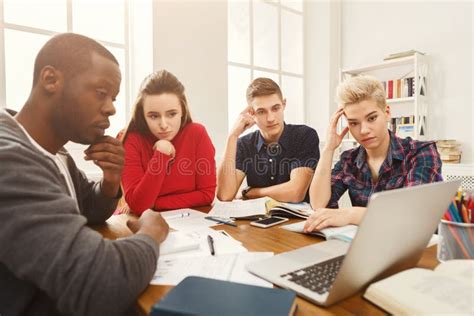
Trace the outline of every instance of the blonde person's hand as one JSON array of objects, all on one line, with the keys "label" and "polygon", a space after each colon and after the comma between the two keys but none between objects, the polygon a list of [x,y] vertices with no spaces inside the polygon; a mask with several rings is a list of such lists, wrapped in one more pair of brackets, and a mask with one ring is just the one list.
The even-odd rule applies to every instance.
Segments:
[{"label": "blonde person's hand", "polygon": [[252,106],[249,105],[240,113],[238,118],[236,122],[235,122],[230,134],[236,137],[239,137],[243,132],[251,127],[255,124],[255,120],[253,115],[254,113]]},{"label": "blonde person's hand", "polygon": [[315,211],[307,220],[304,227],[304,232],[308,233],[314,231],[318,231],[325,228],[330,227],[336,227],[343,226],[347,225],[351,223],[351,210],[337,209],[320,208],[315,210]]},{"label": "blonde person's hand", "polygon": [[158,151],[173,158],[175,157],[176,153],[175,147],[174,146],[170,141],[166,140],[162,139],[164,140],[159,140],[155,143],[153,148]]},{"label": "blonde person's hand", "polygon": [[340,134],[337,133],[337,128],[338,122],[341,117],[344,113],[342,107],[335,112],[331,118],[329,126],[327,132],[325,147],[325,149],[332,150],[333,150],[337,149],[340,145],[344,137],[350,129],[346,126]]}]

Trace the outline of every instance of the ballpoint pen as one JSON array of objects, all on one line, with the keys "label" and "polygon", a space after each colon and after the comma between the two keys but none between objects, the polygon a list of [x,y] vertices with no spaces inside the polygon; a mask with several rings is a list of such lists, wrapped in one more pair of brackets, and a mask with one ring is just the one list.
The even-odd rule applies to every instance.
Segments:
[{"label": "ballpoint pen", "polygon": [[237,226],[234,221],[228,218],[219,217],[215,216],[206,216],[205,219],[211,220],[220,223],[232,226],[237,227]]},{"label": "ballpoint pen", "polygon": [[170,219],[181,218],[190,216],[190,213],[189,212],[185,212],[183,213],[176,214],[174,215],[164,216],[162,217],[166,220]]},{"label": "ballpoint pen", "polygon": [[207,237],[208,243],[212,257],[213,256],[215,255],[214,240],[212,237],[213,236],[208,235]]}]

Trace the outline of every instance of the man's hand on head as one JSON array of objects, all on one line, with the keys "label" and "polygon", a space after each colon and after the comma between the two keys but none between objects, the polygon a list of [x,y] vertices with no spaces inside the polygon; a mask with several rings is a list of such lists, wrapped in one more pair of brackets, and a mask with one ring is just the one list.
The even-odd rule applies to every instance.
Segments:
[{"label": "man's hand on head", "polygon": [[85,155],[84,159],[92,161],[103,170],[103,176],[101,189],[104,196],[113,198],[118,194],[120,185],[121,175],[124,164],[124,155],[125,151],[121,142],[115,138],[108,136],[103,136],[95,143],[90,146],[84,151]]},{"label": "man's hand on head", "polygon": [[252,127],[257,122],[255,122],[253,106],[249,105],[240,113],[238,118],[233,127],[230,134],[236,137],[238,137],[246,130]]}]

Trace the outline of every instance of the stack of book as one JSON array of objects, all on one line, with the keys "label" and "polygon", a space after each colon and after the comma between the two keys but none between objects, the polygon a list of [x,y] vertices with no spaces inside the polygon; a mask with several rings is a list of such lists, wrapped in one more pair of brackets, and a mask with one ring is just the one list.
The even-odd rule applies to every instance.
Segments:
[{"label": "stack of book", "polygon": [[436,142],[438,151],[440,155],[441,160],[445,163],[460,163],[461,158],[461,154],[460,143],[459,143],[455,140],[440,140]]}]

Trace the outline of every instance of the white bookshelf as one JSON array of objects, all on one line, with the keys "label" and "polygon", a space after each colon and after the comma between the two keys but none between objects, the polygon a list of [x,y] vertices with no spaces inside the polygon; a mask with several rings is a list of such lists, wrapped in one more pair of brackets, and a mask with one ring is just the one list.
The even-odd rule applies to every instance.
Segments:
[{"label": "white bookshelf", "polygon": [[[416,53],[414,55],[406,57],[384,61],[380,63],[352,68],[342,69],[340,73],[340,82],[341,82],[352,76],[361,75],[371,75],[382,81],[401,79],[410,77],[414,77],[414,94],[410,97],[387,99],[387,104],[390,106],[392,117],[396,118],[399,117],[414,116],[414,139],[425,140],[427,139],[428,128],[426,124],[428,112],[428,93],[426,85],[426,80],[428,73],[428,60],[427,56]],[[352,142],[352,139],[347,139],[346,142]],[[422,89],[424,94],[421,94]]]}]

